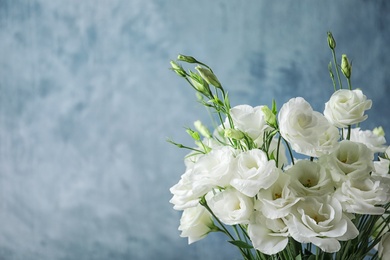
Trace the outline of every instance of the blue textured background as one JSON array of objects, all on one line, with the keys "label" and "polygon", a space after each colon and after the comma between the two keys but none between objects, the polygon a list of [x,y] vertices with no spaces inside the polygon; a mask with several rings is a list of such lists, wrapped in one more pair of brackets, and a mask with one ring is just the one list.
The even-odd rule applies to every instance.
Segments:
[{"label": "blue textured background", "polygon": [[169,61],[181,53],[194,56],[210,65],[230,94],[233,104],[270,105],[273,97],[280,105],[291,97],[302,96],[321,112],[333,89],[327,69],[331,56],[326,40],[326,31],[331,30],[336,37],[338,54],[346,53],[353,62],[353,86],[361,89],[374,101],[369,120],[361,126],[367,130],[381,124],[390,133],[388,110],[390,94],[390,4],[387,0],[377,1],[292,1],[185,1],[181,0],[161,1],[72,0],[62,1],[26,0],[0,0],[0,260],[71,259],[238,259],[237,251],[225,242],[225,238],[216,234],[190,246],[177,230],[180,214],[171,208],[169,188],[176,183],[184,170],[183,157],[186,152],[169,145],[165,140],[170,137],[179,142],[192,144],[184,132],[184,126],[191,126],[196,119],[208,120],[207,112],[196,103],[192,89],[169,69]]}]

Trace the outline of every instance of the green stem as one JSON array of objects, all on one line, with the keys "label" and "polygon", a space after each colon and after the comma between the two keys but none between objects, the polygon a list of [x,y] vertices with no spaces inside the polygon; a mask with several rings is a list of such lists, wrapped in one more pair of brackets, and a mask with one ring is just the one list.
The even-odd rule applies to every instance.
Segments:
[{"label": "green stem", "polygon": [[351,130],[351,125],[348,125],[348,131],[347,136],[347,140],[350,140]]},{"label": "green stem", "polygon": [[174,142],[173,140],[167,139],[167,143],[168,142],[178,147],[178,148],[182,148],[190,150],[204,154],[205,152],[198,149],[197,149],[190,147],[184,145],[179,143]]},{"label": "green stem", "polygon": [[333,70],[331,65],[331,61],[328,66],[329,71],[333,86],[334,86],[334,89],[335,93],[337,89],[336,87],[336,83],[334,77]]},{"label": "green stem", "polygon": [[340,88],[341,90],[342,88],[342,84],[339,71],[337,62],[336,58],[336,54],[334,49],[332,49],[332,54],[335,66],[337,76]]},{"label": "green stem", "polygon": [[347,79],[349,90],[352,90],[351,80],[352,79],[348,78]]},{"label": "green stem", "polygon": [[284,141],[288,149],[291,160],[293,165],[295,164],[291,148],[288,142],[283,138]]},{"label": "green stem", "polygon": [[279,154],[281,139],[282,138],[280,134],[279,133],[277,148],[276,163],[276,165],[277,169],[279,165],[278,166],[279,162]]}]

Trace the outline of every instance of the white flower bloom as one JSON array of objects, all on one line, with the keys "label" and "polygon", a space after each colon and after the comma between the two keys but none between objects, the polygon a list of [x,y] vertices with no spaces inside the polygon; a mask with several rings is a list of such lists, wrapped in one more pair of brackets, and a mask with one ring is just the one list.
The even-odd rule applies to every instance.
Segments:
[{"label": "white flower bloom", "polygon": [[380,258],[380,259],[385,260],[390,260],[390,232],[388,232],[382,236],[378,248],[378,254]]},{"label": "white flower bloom", "polygon": [[226,187],[229,183],[231,179],[232,174],[235,170],[235,150],[228,146],[223,146],[219,148],[215,148],[210,152],[200,157],[194,166],[193,182],[197,184],[194,186],[210,185],[214,187],[218,186],[221,187]]},{"label": "white flower bloom", "polygon": [[170,202],[174,204],[174,209],[178,210],[182,210],[186,208],[195,206],[198,202],[198,199],[216,187],[225,187],[229,185],[234,169],[234,151],[231,147],[223,146],[219,148],[215,148],[210,152],[199,157],[196,162],[190,164],[185,173],[181,177],[180,181],[170,189],[173,196]]},{"label": "white flower bloom", "polygon": [[301,160],[296,162],[296,164],[289,168],[285,173],[291,176],[292,182],[292,186],[299,196],[321,196],[326,195],[334,191],[334,186],[332,180],[329,175],[327,171],[321,165],[316,162],[305,160]]},{"label": "white flower bloom", "polygon": [[265,254],[271,255],[277,253],[281,251],[287,246],[288,242],[288,237],[289,233],[286,225],[282,219],[271,219],[265,218],[260,212],[256,211],[255,212],[248,226],[248,234],[252,243],[254,248]]},{"label": "white flower bloom", "polygon": [[182,214],[180,221],[180,225],[178,230],[182,231],[180,237],[188,237],[188,244],[195,242],[205,237],[213,229],[214,225],[211,214],[202,206],[199,203],[197,206],[185,209]]},{"label": "white flower bloom", "polygon": [[355,238],[360,233],[348,217],[343,213],[341,205],[338,201],[330,196],[324,196],[322,197],[308,197],[304,200],[297,203],[288,219],[287,224],[291,236],[297,241],[301,243],[312,243],[320,248],[326,253],[337,252],[341,247],[339,241],[344,241]]},{"label": "white flower bloom", "polygon": [[337,188],[333,196],[342,204],[344,211],[351,213],[364,214],[379,215],[384,213],[385,209],[381,207],[375,205],[382,205],[389,202],[388,191],[388,187],[384,185],[379,181],[376,181],[372,178],[368,178],[364,180],[354,181],[348,180],[342,183],[341,187]]},{"label": "white flower bloom", "polygon": [[390,146],[388,146],[385,152],[385,155],[387,159],[390,159]]},{"label": "white flower bloom", "polygon": [[373,175],[386,177],[390,178],[389,169],[390,171],[390,160],[379,157],[378,156],[379,160],[374,162],[375,172],[374,170]]},{"label": "white flower bloom", "polygon": [[269,187],[275,182],[278,177],[277,171],[278,171],[273,160],[269,161],[268,160],[266,153],[259,149],[255,149],[240,153],[237,157],[237,170],[229,184],[245,195],[250,197],[254,197],[258,193],[260,189]]},{"label": "white flower bloom", "polygon": [[251,216],[253,212],[253,199],[241,193],[233,188],[228,188],[207,199],[207,202],[209,207],[219,220],[225,224],[229,225],[242,224],[248,224]]},{"label": "white flower bloom", "polygon": [[[262,106],[253,107],[248,105],[239,105],[230,109],[230,114],[233,121],[234,127],[239,130],[246,133],[259,145],[261,146],[264,130],[270,127],[266,123],[264,114],[262,111]],[[226,121],[225,124],[226,127],[229,127],[228,121]]]},{"label": "white flower bloom", "polygon": [[338,127],[342,128],[351,125],[359,123],[367,119],[368,116],[364,114],[365,110],[371,109],[372,101],[367,99],[367,97],[363,94],[361,90],[352,90],[342,89],[333,93],[330,99],[325,105],[324,115],[331,123]]},{"label": "white flower bloom", "polygon": [[352,141],[346,140],[342,140],[340,144],[339,148],[335,151],[328,155],[323,156],[319,158],[320,162],[324,167],[328,168],[331,174],[332,178],[334,182],[339,183],[348,179],[363,179],[367,178],[374,169],[373,161],[374,157],[373,152],[365,145],[361,143],[356,143]]},{"label": "white flower bloom", "polygon": [[[351,129],[351,133],[350,140],[356,142],[363,143],[375,153],[380,152],[385,152],[386,148],[388,148],[384,145],[386,144],[386,140],[384,136],[380,136],[376,135],[373,131],[369,130],[365,130],[365,131],[361,130],[358,126],[358,128],[355,128]],[[347,132],[346,128],[344,131]]]},{"label": "white flower bloom", "polygon": [[170,188],[170,192],[174,195],[173,196],[170,201],[170,203],[174,204],[174,210],[183,210],[187,208],[195,207],[199,203],[199,198],[205,194],[209,191],[211,187],[207,186],[203,186],[204,190],[197,190],[196,192],[192,189],[193,185],[192,180],[193,170],[192,168],[188,168],[179,181],[179,182]]},{"label": "white flower bloom", "polygon": [[319,144],[317,148],[316,149],[316,153],[315,153],[318,157],[323,155],[328,154],[336,150],[339,146],[340,133],[338,128],[332,125],[330,125],[328,129],[321,134],[319,136]]},{"label": "white flower bloom", "polygon": [[289,99],[289,101],[283,105],[279,112],[278,116],[280,132],[284,139],[291,143],[292,149],[299,153],[311,156],[317,156],[324,153],[328,153],[334,149],[330,144],[336,143],[339,137],[334,135],[335,131],[329,128],[333,127],[321,113],[314,111],[308,102],[300,97]]},{"label": "white flower bloom", "polygon": [[390,172],[389,174],[390,166],[390,160],[379,157],[379,161],[375,161],[374,163],[375,171],[373,171],[371,176],[376,179],[380,180],[382,184],[388,185],[389,189],[390,187]]},{"label": "white flower bloom", "polygon": [[260,190],[257,197],[258,198],[255,202],[255,209],[259,210],[266,217],[271,219],[275,219],[284,217],[288,215],[291,211],[291,207],[295,204],[300,200],[292,189],[290,189],[291,177],[283,172],[279,172],[277,181],[268,188]]}]

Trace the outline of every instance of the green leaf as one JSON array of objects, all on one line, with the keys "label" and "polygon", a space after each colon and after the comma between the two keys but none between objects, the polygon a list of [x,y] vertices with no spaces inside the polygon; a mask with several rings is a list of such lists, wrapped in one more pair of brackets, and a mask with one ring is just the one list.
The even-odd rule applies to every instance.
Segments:
[{"label": "green leaf", "polygon": [[230,243],[240,248],[252,249],[253,247],[253,246],[248,244],[248,243],[238,240],[235,240],[231,241],[227,241]]}]

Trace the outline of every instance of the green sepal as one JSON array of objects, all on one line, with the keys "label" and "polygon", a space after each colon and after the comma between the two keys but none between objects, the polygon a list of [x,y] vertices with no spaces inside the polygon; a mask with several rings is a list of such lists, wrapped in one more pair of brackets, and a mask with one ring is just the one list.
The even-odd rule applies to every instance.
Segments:
[{"label": "green sepal", "polygon": [[277,113],[277,107],[275,99],[273,99],[272,102],[272,112],[275,116]]}]

